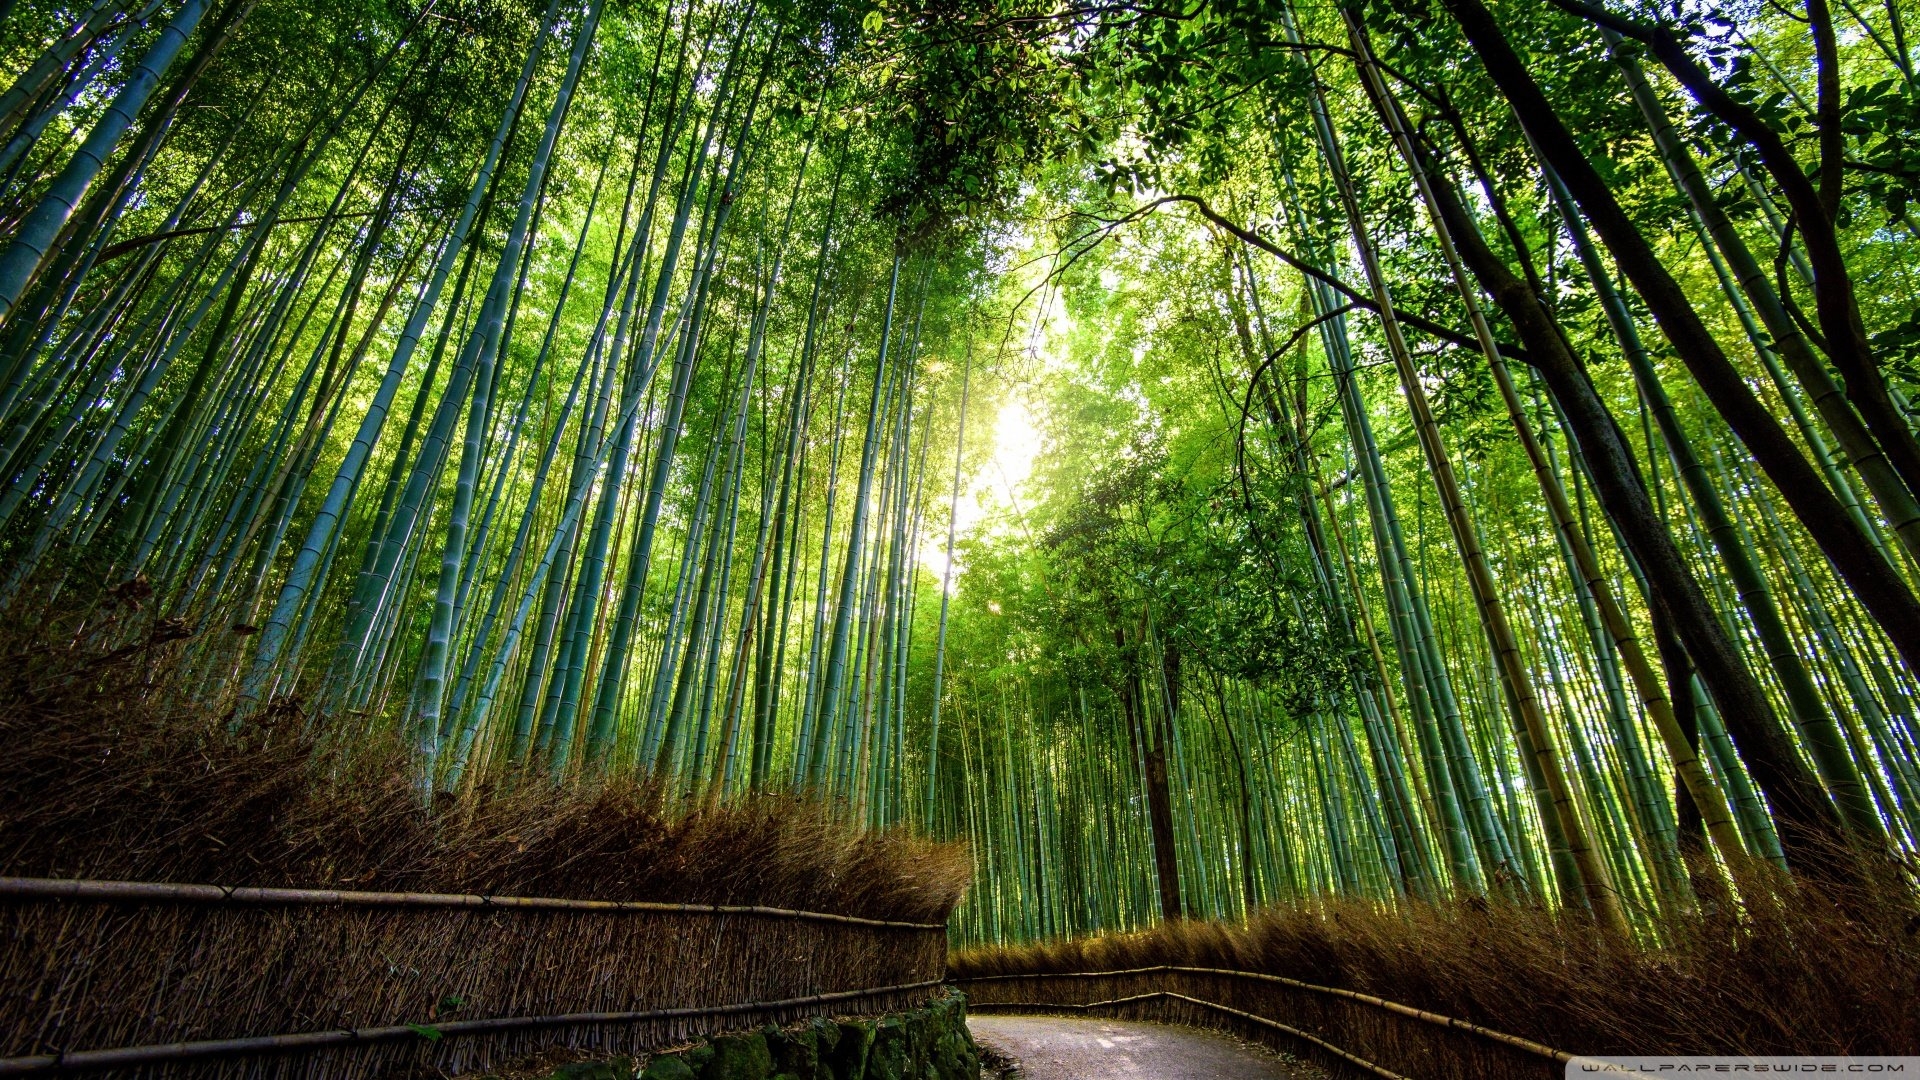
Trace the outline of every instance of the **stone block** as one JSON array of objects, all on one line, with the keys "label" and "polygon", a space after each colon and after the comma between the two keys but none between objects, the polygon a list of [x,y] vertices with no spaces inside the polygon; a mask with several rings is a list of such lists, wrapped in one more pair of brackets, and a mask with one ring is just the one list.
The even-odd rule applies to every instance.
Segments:
[{"label": "stone block", "polygon": [[908,1024],[898,1018],[887,1017],[875,1025],[872,1043],[868,1056],[866,1080],[909,1080],[909,1071],[913,1056]]},{"label": "stone block", "polygon": [[820,1041],[820,1029],[817,1023],[809,1023],[780,1031],[777,1039],[769,1034],[768,1041],[779,1076],[799,1080],[832,1080],[831,1075],[823,1069]]},{"label": "stone block", "polygon": [[641,1072],[638,1080],[696,1080],[697,1074],[680,1054],[666,1054],[653,1057]]},{"label": "stone block", "polygon": [[870,1021],[856,1019],[839,1021],[838,1026],[838,1040],[829,1060],[835,1080],[866,1080],[869,1054],[874,1038],[874,1027]]},{"label": "stone block", "polygon": [[774,1064],[765,1035],[759,1032],[745,1035],[718,1036],[711,1040],[712,1057],[701,1070],[701,1080],[768,1080],[774,1070]]}]

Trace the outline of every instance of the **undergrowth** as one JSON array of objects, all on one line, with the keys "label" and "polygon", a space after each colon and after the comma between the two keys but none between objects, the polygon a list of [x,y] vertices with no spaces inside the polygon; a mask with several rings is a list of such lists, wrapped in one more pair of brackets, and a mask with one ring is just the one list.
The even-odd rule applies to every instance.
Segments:
[{"label": "undergrowth", "polygon": [[[1163,965],[1226,968],[1272,974],[1366,993],[1509,1032],[1578,1054],[1900,1054],[1920,1052],[1920,916],[1905,898],[1883,897],[1873,906],[1779,881],[1766,904],[1712,905],[1661,922],[1658,947],[1607,939],[1586,925],[1538,908],[1474,901],[1389,908],[1357,899],[1266,908],[1244,923],[1172,922],[1141,933],[962,951],[949,958],[954,978],[1023,973],[1109,971]],[[1041,1000],[1061,989],[1056,979],[1006,990]]]},{"label": "undergrowth", "polygon": [[232,735],[219,707],[197,705],[170,677],[185,624],[135,619],[139,627],[75,633],[54,621],[0,633],[0,874],[296,887],[559,896],[567,898],[758,904],[913,921],[943,921],[959,899],[969,875],[964,849],[895,830],[870,832],[847,824],[832,805],[794,796],[760,795],[709,804],[668,799],[643,782],[620,777],[555,785],[540,772],[495,776],[458,797],[423,806],[406,750],[392,737],[326,738],[327,720],[277,707]]}]

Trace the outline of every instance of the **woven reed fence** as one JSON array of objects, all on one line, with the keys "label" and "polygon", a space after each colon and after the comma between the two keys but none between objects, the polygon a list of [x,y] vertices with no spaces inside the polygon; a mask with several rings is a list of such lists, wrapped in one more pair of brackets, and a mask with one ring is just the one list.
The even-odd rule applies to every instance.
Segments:
[{"label": "woven reed fence", "polygon": [[1221,1029],[1301,1054],[1342,1074],[1418,1080],[1537,1080],[1564,1075],[1565,1063],[1576,1056],[1530,1040],[1369,995],[1259,973],[1168,965],[1108,972],[1005,974],[953,980],[967,992],[970,1011],[1084,1014],[1176,1023]]},{"label": "woven reed fence", "polygon": [[945,974],[946,927],[755,907],[329,891],[0,878],[0,1076],[106,1069],[125,1076],[290,1078],[443,1075],[490,1069],[561,1045],[611,1055],[673,1044],[697,1035],[827,1014],[896,1012],[924,1003]]}]

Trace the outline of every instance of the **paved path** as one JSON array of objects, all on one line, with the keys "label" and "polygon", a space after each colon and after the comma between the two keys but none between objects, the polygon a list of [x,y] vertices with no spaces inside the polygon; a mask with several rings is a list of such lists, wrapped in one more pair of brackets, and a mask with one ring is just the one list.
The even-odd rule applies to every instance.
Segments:
[{"label": "paved path", "polygon": [[1326,1074],[1313,1066],[1288,1060],[1216,1032],[1168,1024],[1045,1016],[975,1015],[967,1019],[975,1040],[1018,1063],[1020,1080],[1268,1080],[1322,1080]]}]

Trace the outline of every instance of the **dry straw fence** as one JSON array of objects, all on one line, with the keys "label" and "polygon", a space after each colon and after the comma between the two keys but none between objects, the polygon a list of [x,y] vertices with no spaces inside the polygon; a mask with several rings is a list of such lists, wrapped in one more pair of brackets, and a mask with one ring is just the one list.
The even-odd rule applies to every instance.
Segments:
[{"label": "dry straw fence", "polygon": [[963,977],[954,980],[968,994],[970,1010],[1079,1013],[1223,1028],[1309,1057],[1346,1074],[1398,1080],[1463,1080],[1561,1077],[1575,1055],[1529,1040],[1371,995],[1268,974],[1194,966],[1158,965],[1149,967],[1093,972],[1044,972]]},{"label": "dry straw fence", "polygon": [[561,1045],[615,1054],[682,1041],[692,1035],[834,1013],[899,1011],[926,1001],[945,973],[945,924],[881,920],[753,906],[178,885],[37,878],[0,879],[0,1077],[108,1070],[123,1076],[336,1077],[455,1074],[491,1068]]}]

